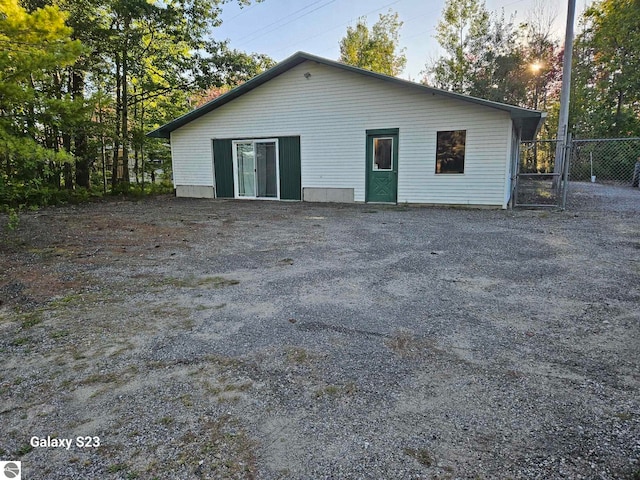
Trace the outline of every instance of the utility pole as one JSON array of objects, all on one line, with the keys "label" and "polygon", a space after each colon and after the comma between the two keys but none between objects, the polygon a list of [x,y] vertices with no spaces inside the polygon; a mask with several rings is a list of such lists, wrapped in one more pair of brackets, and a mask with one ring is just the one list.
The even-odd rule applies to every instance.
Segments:
[{"label": "utility pole", "polygon": [[[554,166],[554,174],[561,174],[564,170],[564,155],[567,146],[570,94],[572,63],[572,57],[574,34],[575,0],[568,0],[568,7],[564,49],[563,64],[562,83],[556,151]],[[554,186],[559,187],[561,178],[554,177]]]}]

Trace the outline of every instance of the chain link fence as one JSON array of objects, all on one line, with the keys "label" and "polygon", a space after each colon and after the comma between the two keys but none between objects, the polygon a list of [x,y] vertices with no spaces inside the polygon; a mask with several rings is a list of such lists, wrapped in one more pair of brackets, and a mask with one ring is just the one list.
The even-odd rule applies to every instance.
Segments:
[{"label": "chain link fence", "polygon": [[[578,139],[573,141],[570,171],[570,180],[576,182],[587,182],[617,185],[638,186],[638,174],[636,164],[640,159],[640,138],[619,138],[617,139]],[[634,170],[636,175],[634,180]]]},{"label": "chain link fence", "polygon": [[640,138],[598,139],[584,139],[570,140],[566,153],[568,160],[564,166],[564,171],[554,171],[558,140],[541,140],[521,143],[519,162],[517,171],[513,205],[517,207],[540,208],[548,207],[565,208],[567,194],[571,195],[571,181],[575,187],[580,181],[582,185],[593,184],[607,185],[615,189],[638,187],[640,182]]}]

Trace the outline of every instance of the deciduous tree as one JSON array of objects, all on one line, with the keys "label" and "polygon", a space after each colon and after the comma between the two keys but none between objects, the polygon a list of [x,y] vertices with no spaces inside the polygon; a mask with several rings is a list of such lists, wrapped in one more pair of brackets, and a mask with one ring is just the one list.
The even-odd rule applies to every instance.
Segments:
[{"label": "deciduous tree", "polygon": [[0,0],[0,158],[4,168],[0,177],[0,197],[5,204],[22,202],[37,189],[45,189],[50,182],[57,188],[56,175],[59,168],[70,160],[68,152],[63,150],[56,133],[65,123],[72,122],[78,112],[71,98],[67,96],[51,94],[62,69],[73,64],[82,51],[80,43],[71,39],[71,29],[65,24],[67,16],[56,7],[48,6],[29,12],[20,5],[17,0]]},{"label": "deciduous tree", "polygon": [[340,56],[339,61],[348,64],[380,73],[393,76],[400,74],[405,67],[406,61],[404,50],[399,48],[399,31],[403,23],[399,18],[398,14],[390,11],[386,14],[380,14],[378,21],[369,30],[365,18],[359,18],[355,27],[348,27],[346,36],[340,41]]},{"label": "deciduous tree", "polygon": [[460,93],[469,93],[471,86],[471,74],[473,70],[473,64],[480,55],[484,47],[483,40],[489,35],[490,21],[490,16],[483,2],[476,0],[448,0],[442,13],[442,17],[436,28],[437,32],[435,37],[445,52],[445,55],[436,60],[433,65],[427,66],[427,72],[431,75],[435,86]]},{"label": "deciduous tree", "polygon": [[583,18],[584,26],[576,41],[574,64],[574,91],[572,95],[571,124],[576,134],[582,137],[599,137],[640,136],[640,29],[638,28],[640,15],[640,0],[601,0],[586,10]]}]

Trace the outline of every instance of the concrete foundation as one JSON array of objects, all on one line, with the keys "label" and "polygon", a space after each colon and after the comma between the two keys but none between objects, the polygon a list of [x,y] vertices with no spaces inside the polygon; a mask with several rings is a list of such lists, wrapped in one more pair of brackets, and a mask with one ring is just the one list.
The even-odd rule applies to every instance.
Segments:
[{"label": "concrete foundation", "polygon": [[329,188],[305,187],[303,190],[303,201],[312,202],[327,202],[350,203],[354,203],[354,189],[350,188]]},{"label": "concrete foundation", "polygon": [[215,192],[213,186],[176,186],[176,197],[204,198],[215,198]]}]

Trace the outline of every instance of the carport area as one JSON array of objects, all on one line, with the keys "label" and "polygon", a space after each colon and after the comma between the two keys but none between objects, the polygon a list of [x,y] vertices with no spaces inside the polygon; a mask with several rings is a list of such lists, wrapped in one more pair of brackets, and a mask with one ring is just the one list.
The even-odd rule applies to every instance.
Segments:
[{"label": "carport area", "polygon": [[[0,346],[3,362],[0,384],[2,458],[21,460],[27,478],[67,479],[72,478],[519,478],[636,478],[640,472],[640,216],[639,192],[631,190],[623,208],[606,209],[604,200],[583,201],[564,212],[519,210],[504,211],[414,207],[155,198],[139,202],[113,201],[26,213],[17,231],[3,234],[1,250]],[[100,436],[101,447],[64,450],[29,447],[30,436]],[[587,184],[568,198],[606,195],[606,186]]]}]

